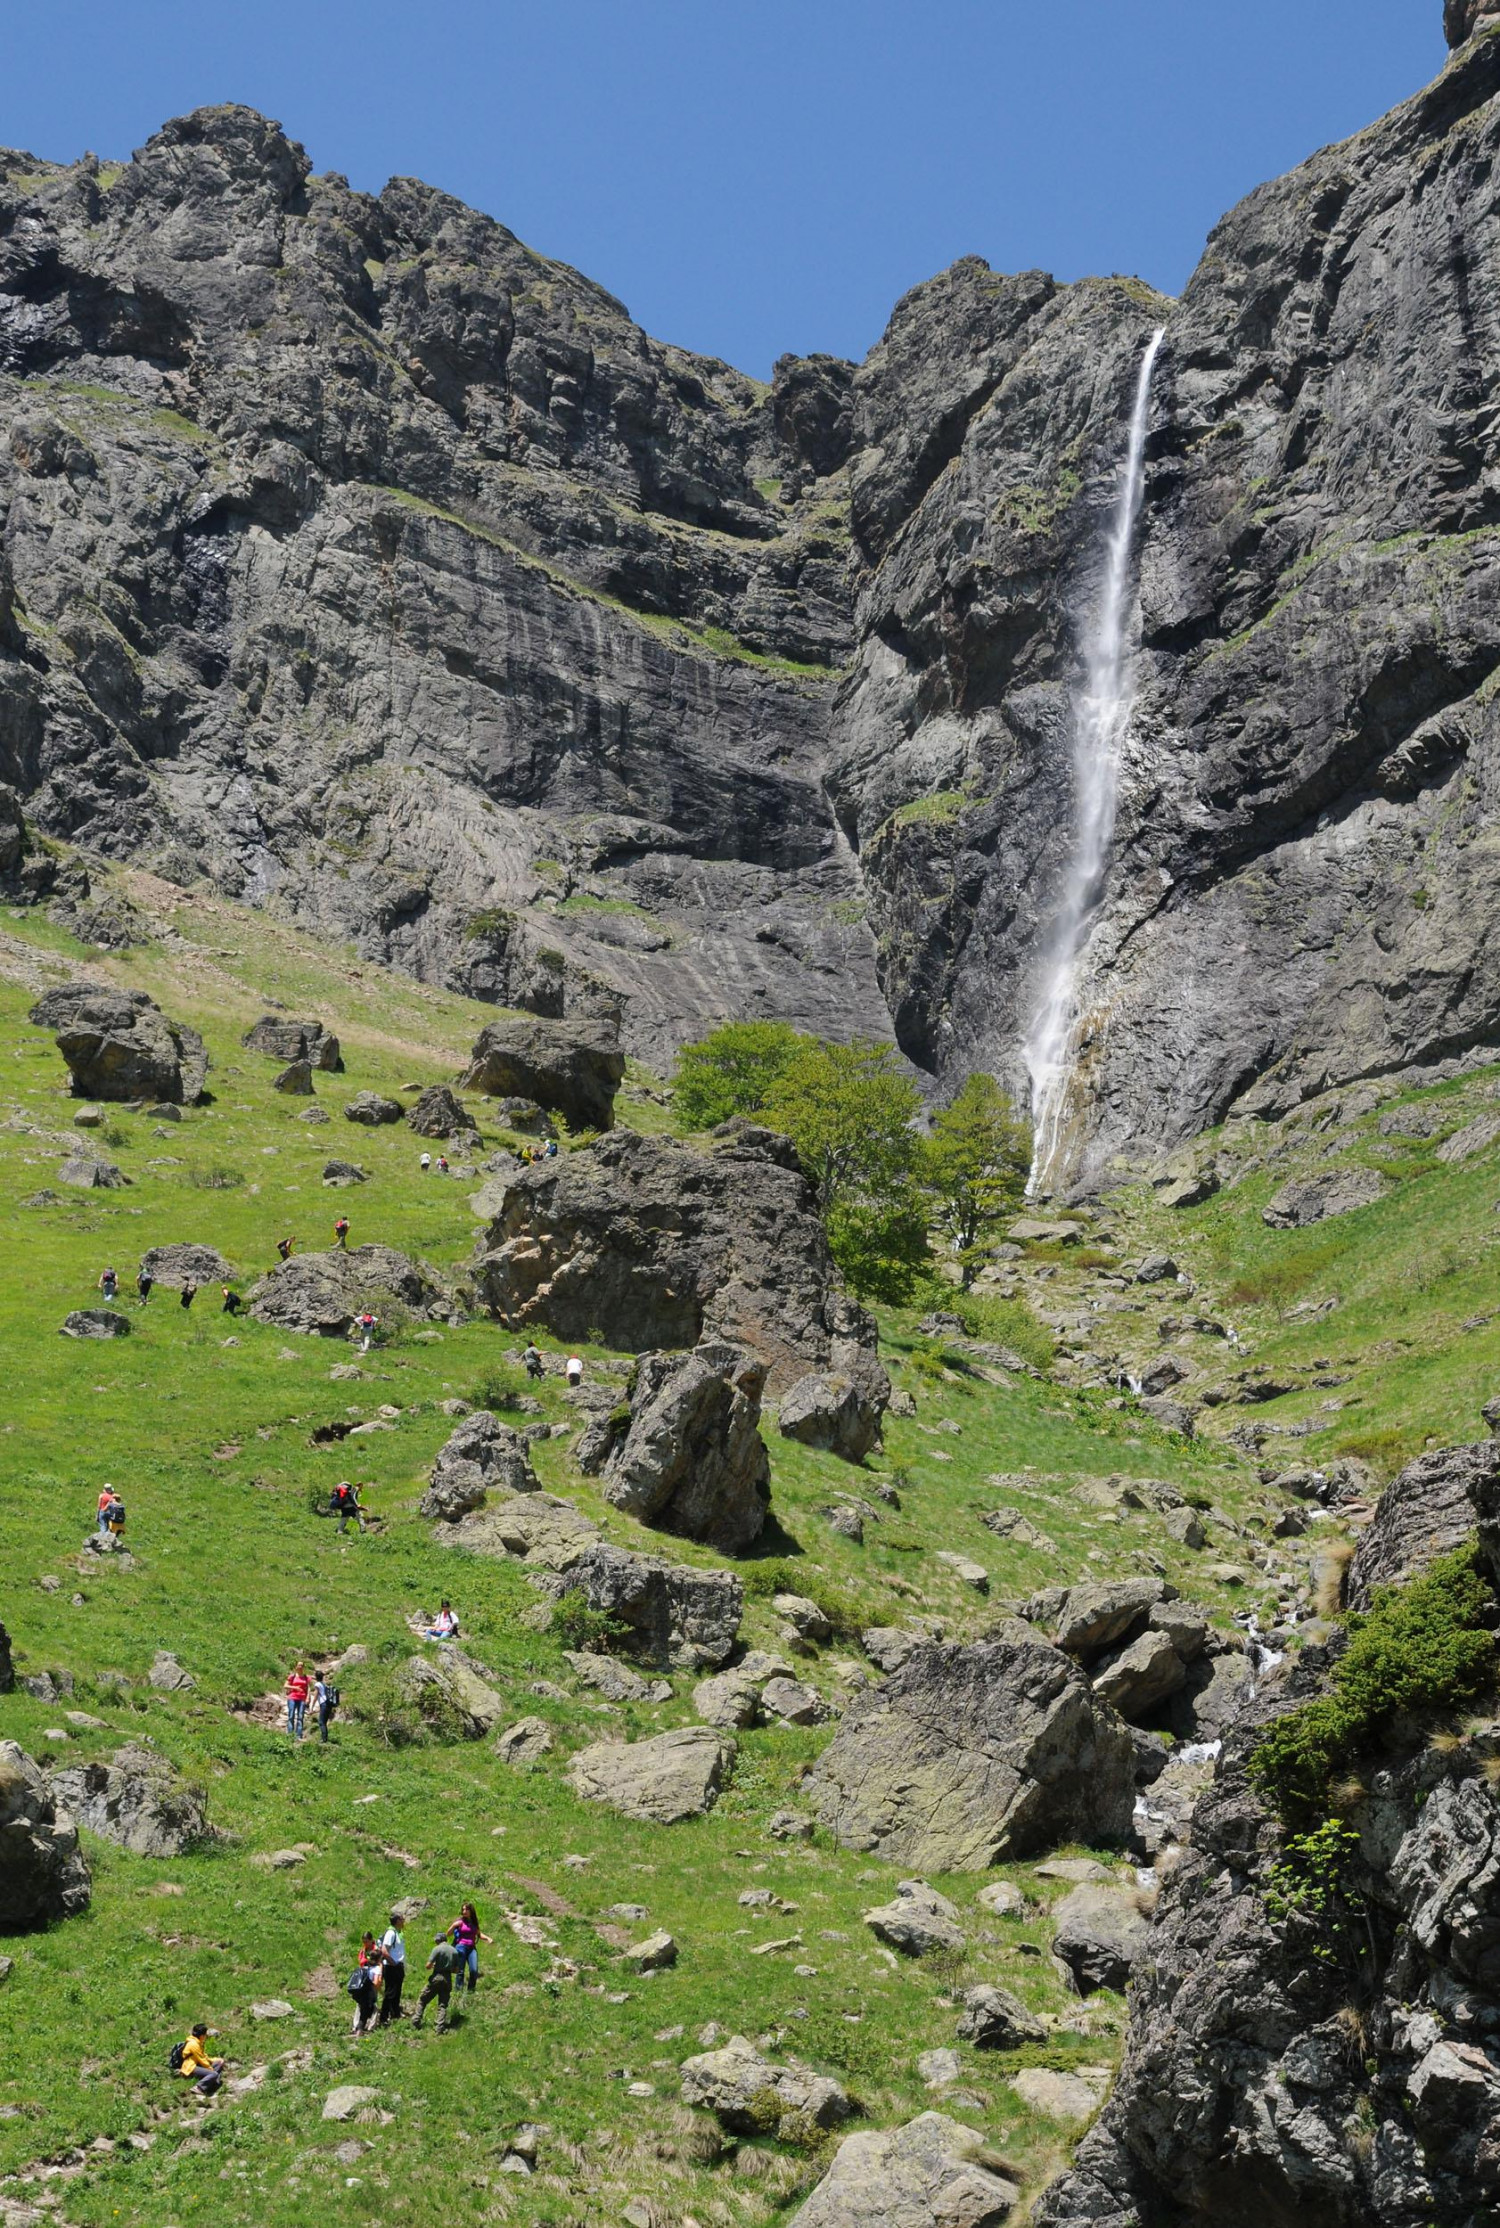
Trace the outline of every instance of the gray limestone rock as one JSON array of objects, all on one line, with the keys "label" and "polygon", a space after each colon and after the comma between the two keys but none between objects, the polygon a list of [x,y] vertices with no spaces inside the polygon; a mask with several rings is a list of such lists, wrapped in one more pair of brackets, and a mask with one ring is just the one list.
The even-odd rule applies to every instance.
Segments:
[{"label": "gray limestone rock", "polygon": [[314,1095],[313,1071],[312,1064],[304,1059],[289,1063],[273,1080],[272,1088],[283,1095],[309,1097]]},{"label": "gray limestone rock", "polygon": [[400,1102],[370,1090],[361,1090],[344,1107],[345,1118],[351,1122],[366,1127],[380,1127],[401,1121],[404,1111]]},{"label": "gray limestone rock", "polygon": [[346,1336],[359,1313],[367,1307],[377,1315],[396,1306],[419,1318],[445,1317],[449,1307],[447,1295],[429,1270],[388,1246],[368,1244],[321,1253],[295,1254],[258,1281],[248,1294],[250,1314],[257,1320],[288,1332],[339,1338]]},{"label": "gray limestone rock", "polygon": [[580,1592],[589,1608],[615,1619],[628,1628],[631,1646],[640,1657],[658,1667],[711,1668],[723,1664],[734,1647],[743,1607],[743,1588],[733,1573],[673,1564],[594,1540],[569,1556],[556,1575],[536,1580],[557,1598],[567,1592]]},{"label": "gray limestone rock", "polygon": [[149,1684],[158,1692],[189,1692],[195,1690],[197,1683],[196,1678],[180,1661],[175,1652],[158,1649],[147,1676]]},{"label": "gray limestone rock", "polygon": [[13,1741],[0,1741],[0,1933],[11,1933],[82,1913],[91,1896],[91,1874],[79,1847],[76,1827],[71,1815],[52,1800],[41,1767]]},{"label": "gray limestone rock", "polygon": [[407,1124],[420,1136],[432,1139],[477,1141],[477,1124],[447,1085],[432,1085],[425,1089],[406,1115]]},{"label": "gray limestone rock", "polygon": [[962,2011],[957,2030],[958,2038],[980,2049],[1009,2051],[1046,2040],[1048,2030],[1044,2022],[1032,2015],[1012,1993],[998,1986],[983,1984],[966,1989],[962,1997]]},{"label": "gray limestone rock", "polygon": [[198,1243],[176,1242],[149,1248],[140,1259],[140,1271],[165,1288],[179,1291],[187,1282],[197,1287],[230,1281],[234,1274],[231,1264],[213,1247]]},{"label": "gray limestone rock", "polygon": [[1365,1207],[1384,1197],[1390,1186],[1376,1170],[1348,1167],[1292,1179],[1281,1188],[1262,1212],[1262,1220],[1274,1229],[1299,1229]]},{"label": "gray limestone rock", "polygon": [[1187,1682],[1187,1669],[1167,1632],[1147,1630],[1093,1669],[1093,1690],[1111,1703],[1128,1722],[1135,1723],[1144,1719]]},{"label": "gray limestone rock", "polygon": [[487,1410],[476,1410],[463,1419],[440,1451],[433,1466],[429,1486],[419,1505],[420,1513],[451,1525],[484,1505],[489,1492],[525,1496],[539,1491],[539,1482],[531,1463],[528,1443],[520,1433]]},{"label": "gray limestone rock", "polygon": [[480,1034],[459,1085],[496,1098],[521,1097],[560,1115],[572,1130],[607,1131],[614,1125],[614,1100],[624,1075],[625,1055],[611,1036],[554,1021],[521,1015],[491,1022]]},{"label": "gray limestone rock", "polygon": [[128,1336],[132,1327],[128,1318],[106,1307],[70,1311],[60,1328],[61,1333],[77,1339],[111,1339]]},{"label": "gray limestone rock", "polygon": [[702,1726],[678,1728],[642,1741],[598,1744],[578,1752],[570,1761],[567,1775],[572,1788],[585,1800],[602,1803],[626,1816],[654,1824],[672,1824],[710,1811],[732,1767],[736,1752],[735,1743],[722,1734]]},{"label": "gray limestone rock", "polygon": [[709,1342],[686,1354],[648,1353],[636,1367],[629,1417],[603,1464],[602,1490],[611,1504],[661,1530],[698,1540],[728,1555],[744,1554],[762,1534],[770,1504],[770,1459],[759,1430],[760,1402],[767,1365],[740,1349]]},{"label": "gray limestone rock", "polygon": [[922,1881],[901,1881],[891,1902],[865,1912],[864,1923],[883,1941],[903,1954],[920,1957],[936,1951],[960,1954],[967,1945],[954,1904]]},{"label": "gray limestone rock", "polygon": [[843,2139],[826,2176],[791,2219],[790,2228],[1000,2228],[1021,2197],[1017,2186],[979,2158],[985,2147],[982,2133],[944,2115],[928,2111],[899,2129],[860,2132]]},{"label": "gray limestone rock", "polygon": [[836,1339],[874,1345],[874,1325],[841,1289],[809,1184],[787,1155],[786,1142],[752,1129],[717,1141],[708,1154],[674,1139],[620,1130],[590,1146],[523,1169],[507,1182],[502,1205],[478,1245],[474,1273],[482,1296],[495,1313],[515,1328],[538,1322],[565,1339],[599,1333],[608,1345],[633,1351],[690,1347],[705,1339],[745,1348],[766,1364],[773,1389],[831,1359]]},{"label": "gray limestone rock", "polygon": [[553,1749],[554,1743],[552,1731],[545,1720],[532,1716],[517,1720],[498,1736],[494,1744],[496,1752],[506,1763],[514,1767],[526,1767],[538,1762]]},{"label": "gray limestone rock", "polygon": [[1132,1638],[1144,1627],[1153,1608],[1167,1599],[1172,1589],[1162,1580],[1142,1578],[1113,1581],[1087,1581],[1068,1589],[1052,1621],[1056,1645],[1072,1653],[1088,1655]]},{"label": "gray limestone rock", "polygon": [[48,1791],[55,1803],[72,1814],[77,1824],[139,1856],[174,1858],[217,1837],[209,1822],[204,1792],[184,1782],[170,1761],[146,1742],[127,1744],[107,1760],[55,1769],[48,1776]]},{"label": "gray limestone rock", "polygon": [[327,1072],[339,1072],[343,1066],[338,1038],[320,1021],[299,1021],[268,1014],[259,1019],[241,1038],[242,1045],[289,1065],[304,1063],[315,1069]]},{"label": "gray limestone rock", "polygon": [[444,1733],[452,1732],[465,1739],[478,1740],[492,1732],[505,1713],[505,1701],[458,1648],[446,1645],[438,1647],[436,1662],[421,1656],[411,1656],[397,1673],[397,1689],[428,1723]]},{"label": "gray limestone rock", "polygon": [[892,1396],[888,1372],[866,1347],[842,1340],[835,1342],[829,1368],[798,1379],[781,1397],[777,1424],[781,1434],[859,1464],[880,1440],[882,1417]]},{"label": "gray limestone rock", "polygon": [[976,1870],[1083,1835],[1095,1841],[1126,1837],[1134,1798],[1133,1750],[1129,1732],[1114,1711],[1096,1697],[1072,1659],[1038,1641],[922,1646],[884,1683],[854,1697],[807,1785],[819,1816],[842,1844],[931,1871]]},{"label": "gray limestone rock", "polygon": [[1360,1534],[1344,1590],[1349,1608],[1367,1610],[1377,1588],[1415,1575],[1436,1559],[1463,1545],[1483,1525],[1500,1489],[1500,1441],[1490,1440],[1419,1455],[1399,1473],[1381,1496],[1374,1521]]},{"label": "gray limestone rock", "polygon": [[130,1181],[116,1164],[79,1153],[65,1159],[56,1170],[56,1181],[81,1189],[124,1189]]},{"label": "gray limestone rock", "polygon": [[346,1188],[368,1181],[368,1172],[352,1162],[335,1157],[325,1164],[322,1173],[322,1180],[325,1185],[338,1188]]},{"label": "gray limestone rock", "polygon": [[101,1101],[159,1100],[175,1104],[195,1104],[204,1088],[208,1059],[201,1037],[186,1025],[171,1021],[145,992],[77,982],[46,993],[31,1009],[29,1019],[56,1032],[58,1048],[67,1064],[74,1096]]},{"label": "gray limestone rock", "polygon": [[781,2119],[794,2113],[804,2125],[827,2129],[848,2118],[854,2109],[844,2088],[831,2078],[817,2074],[794,2059],[779,2063],[769,2060],[743,2036],[732,2036],[727,2042],[707,2052],[687,2058],[682,2064],[681,2099],[685,2105],[710,2109],[729,2132],[747,2135],[774,2134]]},{"label": "gray limestone rock", "polygon": [[1138,1890],[1083,1883],[1071,1891],[1053,1911],[1053,1956],[1065,1967],[1079,1995],[1102,1987],[1124,1990],[1136,1962],[1145,1954],[1150,1938],[1150,1922]]}]

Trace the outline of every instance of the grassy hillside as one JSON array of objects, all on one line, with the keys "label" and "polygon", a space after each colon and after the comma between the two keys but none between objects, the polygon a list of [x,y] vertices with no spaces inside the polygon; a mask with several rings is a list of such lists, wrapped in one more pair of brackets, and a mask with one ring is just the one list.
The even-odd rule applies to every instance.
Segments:
[{"label": "grassy hillside", "polygon": [[[574,1678],[519,1569],[441,1547],[415,1508],[456,1398],[481,1400],[519,1343],[490,1321],[397,1331],[349,1376],[350,1352],[218,1315],[212,1289],[187,1316],[160,1291],[120,1343],[75,1343],[57,1330],[112,1262],[127,1289],[146,1246],[189,1238],[217,1245],[248,1278],[272,1264],[277,1236],[326,1245],[334,1216],[451,1274],[472,1251],[476,1181],[419,1175],[412,1133],[351,1127],[341,1113],[354,1091],[449,1079],[488,1010],[317,948],[281,925],[131,878],[159,941],[102,958],[30,915],[0,921],[0,1330],[6,1361],[0,1609],[23,1675],[71,1673],[63,1699],[0,1698],[0,1729],[44,1762],[94,1757],[145,1734],[206,1790],[223,1845],[165,1865],[89,1840],[95,1894],[87,1917],[4,1943],[15,1964],[0,1994],[0,2201],[57,2192],[57,2217],[87,2228],[231,2218],[265,2225],[428,2219],[455,2205],[478,2220],[733,2224],[784,2218],[826,2165],[826,2151],[730,2143],[677,2103],[677,2068],[707,2022],[775,2044],[841,2076],[875,2124],[927,2106],[917,2054],[953,2042],[957,1988],[994,1978],[1058,2021],[1048,2045],[1012,2059],[966,2052],[959,2093],[946,2096],[1034,2186],[1059,2159],[1070,2130],[1024,2107],[1008,2084],[1019,2063],[1109,2068],[1124,2024],[1121,1998],[1067,1996],[1046,1955],[1048,1884],[1030,1867],[1005,1868],[1035,1899],[1029,1922],[990,1919],[973,1878],[941,1883],[964,1910],[968,1961],[897,1965],[860,1922],[897,1873],[829,1846],[789,1847],[766,1836],[827,1730],[745,1733],[731,1787],[706,1820],[654,1830],[577,1801],[562,1776],[568,1753],[611,1728],[631,1735],[693,1720],[689,1677],[657,1707],[609,1707]],[[771,1436],[776,1528],[747,1577],[746,1640],[777,1645],[769,1594],[787,1581],[825,1601],[840,1636],[804,1674],[835,1693],[863,1668],[858,1629],[922,1614],[969,1633],[1038,1586],[1084,1575],[1159,1568],[1225,1619],[1249,1602],[1268,1608],[1305,1543],[1270,1544],[1277,1502],[1235,1447],[1164,1434],[1106,1385],[1080,1390],[1044,1375],[987,1383],[899,1314],[882,1325],[894,1377],[917,1401],[864,1473]],[[1160,1230],[1220,1290],[1317,1257],[1297,1291],[1339,1286],[1336,1315],[1299,1325],[1284,1284],[1238,1306],[1273,1369],[1358,1350],[1355,1397],[1308,1448],[1472,1436],[1493,1332],[1458,1330],[1459,1312],[1482,1308],[1494,1178],[1430,1159],[1382,1205],[1325,1232],[1272,1238],[1257,1219],[1273,1170],[1170,1222],[1144,1193],[1120,1204],[1115,1227],[1138,1248]],[[112,1111],[104,1148],[132,1185],[42,1204],[75,1110],[51,1036],[24,1020],[35,992],[87,957],[88,974],[141,985],[209,1040],[213,1103],[172,1124]],[[391,1745],[378,1716],[393,1665],[416,1647],[407,1621],[448,1592],[462,1611],[466,1644],[521,1715],[547,1718],[557,1745],[542,1766],[516,1773],[486,1743]],[[469,1895],[495,1940],[481,1988],[450,2036],[401,2028],[352,2043],[343,1985],[362,1930],[408,1899],[411,1951]],[[324,1127],[270,1089],[276,1066],[238,1043],[269,997],[333,1025],[343,1040],[347,1072],[316,1079]],[[373,1660],[342,1678],[346,1707],[328,1747],[300,1747],[245,1714],[304,1657],[359,1643]],[[195,2109],[166,2075],[167,2048],[200,2016],[252,2088]],[[1212,1550],[1195,1555],[1100,1480],[1166,1477],[1209,1511]],[[602,1502],[559,1437],[536,1450],[537,1469],[624,1542],[711,1564],[708,1551],[650,1536]],[[133,1569],[76,1563],[104,1478],[126,1495]],[[1011,1273],[1021,1306],[1091,1289],[1100,1273],[1035,1251]],[[315,1509],[339,1476],[363,1478],[382,1529],[342,1540]],[[642,1980],[620,1951],[655,1925],[678,1937],[677,1969]],[[323,2097],[347,2080],[379,2090],[380,2122],[323,2123]],[[872,1502],[863,1547],[833,1534],[822,1513],[837,1492]],[[978,1519],[1009,1500],[1052,1545],[1002,1543]],[[506,2141],[526,2121],[544,2129],[534,2178],[504,2169]],[[163,1695],[145,1683],[156,1650],[174,1649],[198,1685]],[[982,1599],[932,1558],[957,1548],[991,1573]],[[326,1191],[320,1170],[336,1154],[369,1170],[365,1186]],[[640,1086],[621,1103],[625,1120],[662,1125],[667,1111]],[[324,1447],[317,1428],[356,1421],[378,1427]],[[268,1997],[294,2006],[277,2024],[251,2014]],[[542,1396],[555,1421],[571,1413],[553,1378]],[[752,1887],[796,1908],[744,1908]]]}]

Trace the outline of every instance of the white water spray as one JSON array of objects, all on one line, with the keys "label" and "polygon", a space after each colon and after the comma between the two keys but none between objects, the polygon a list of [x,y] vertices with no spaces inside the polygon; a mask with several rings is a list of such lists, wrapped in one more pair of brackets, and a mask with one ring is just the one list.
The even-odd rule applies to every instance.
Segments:
[{"label": "white water spray", "polygon": [[1077,824],[1074,846],[1062,888],[1041,995],[1025,1048],[1031,1083],[1034,1142],[1029,1194],[1045,1188],[1065,1138],[1065,1117],[1077,1047],[1076,988],[1079,962],[1100,900],[1114,832],[1121,756],[1133,706],[1127,626],[1133,600],[1135,538],[1144,492],[1144,460],[1152,379],[1165,332],[1157,329],[1147,346],[1137,378],[1126,455],[1110,527],[1101,592],[1083,647],[1084,685],[1073,715],[1073,747]]}]

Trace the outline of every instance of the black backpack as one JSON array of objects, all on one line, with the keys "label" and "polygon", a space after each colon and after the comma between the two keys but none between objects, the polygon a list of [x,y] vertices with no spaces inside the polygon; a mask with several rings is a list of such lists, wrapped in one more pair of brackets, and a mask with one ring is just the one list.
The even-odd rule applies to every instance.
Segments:
[{"label": "black backpack", "polygon": [[331,1719],[337,1712],[340,1701],[340,1694],[337,1687],[329,1686],[325,1688],[326,1696],[326,1713]]},{"label": "black backpack", "polygon": [[370,1968],[360,1967],[351,1976],[346,1985],[348,1995],[360,2000],[373,1983],[373,1974]]},{"label": "black backpack", "polygon": [[185,2051],[185,2044],[182,2040],[172,2045],[169,2055],[169,2070],[174,2073],[181,2073]]},{"label": "black backpack", "polygon": [[336,1512],[342,1512],[352,1504],[352,1494],[348,1485],[338,1485],[332,1491],[330,1497],[331,1508]]}]

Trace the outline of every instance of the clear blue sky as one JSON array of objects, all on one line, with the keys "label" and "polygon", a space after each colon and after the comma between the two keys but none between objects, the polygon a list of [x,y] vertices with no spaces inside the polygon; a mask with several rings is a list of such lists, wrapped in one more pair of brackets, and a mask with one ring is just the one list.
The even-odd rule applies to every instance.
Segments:
[{"label": "clear blue sky", "polygon": [[51,0],[1,11],[0,141],[55,159],[128,154],[168,117],[204,103],[238,99],[278,117],[315,162],[374,192],[393,173],[417,174],[500,218],[537,249],[575,264],[616,293],[650,331],[763,375],[783,350],[864,354],[902,291],[967,252],[1004,269],[1137,273],[1172,293],[1186,282],[1211,223],[1249,188],[1370,121],[1435,75],[1444,60],[1440,0],[842,0],[334,0]]}]

